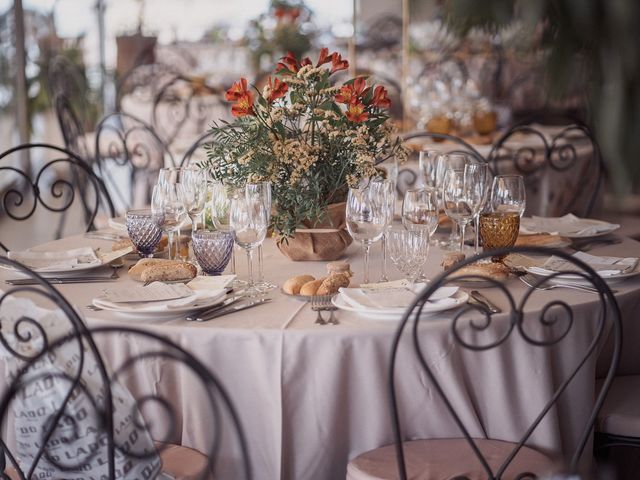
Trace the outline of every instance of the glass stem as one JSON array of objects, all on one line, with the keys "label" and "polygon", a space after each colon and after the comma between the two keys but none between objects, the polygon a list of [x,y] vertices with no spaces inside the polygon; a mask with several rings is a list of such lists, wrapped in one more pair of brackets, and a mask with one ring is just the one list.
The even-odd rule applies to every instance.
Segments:
[{"label": "glass stem", "polygon": [[231,274],[234,275],[236,274],[236,269],[235,250],[235,245],[236,244],[232,245],[231,260]]},{"label": "glass stem", "polygon": [[248,286],[253,288],[254,284],[253,274],[252,259],[252,249],[247,249],[246,252],[247,252],[248,272]]},{"label": "glass stem", "polygon": [[460,225],[460,252],[463,253],[464,251],[465,232],[466,224],[465,222],[461,222]]},{"label": "glass stem", "polygon": [[262,245],[259,245],[258,248],[258,279],[257,277],[258,283],[262,283],[264,281],[263,268],[263,254]]},{"label": "glass stem", "polygon": [[370,244],[366,243],[363,245],[364,251],[364,282],[362,283],[369,283],[369,258]]},{"label": "glass stem", "polygon": [[173,231],[169,230],[167,231],[168,241],[168,245],[167,245],[169,250],[168,255],[169,253],[169,259],[173,260],[174,258],[173,254],[172,256],[173,239],[174,235],[173,236]]},{"label": "glass stem", "polygon": [[380,282],[386,282],[388,281],[387,272],[387,266],[386,237],[386,233],[382,236],[381,240],[382,258],[382,265],[381,269],[382,269],[380,280]]},{"label": "glass stem", "polygon": [[475,255],[479,255],[479,214],[478,214],[474,216],[474,230],[475,234],[474,243],[474,253]]},{"label": "glass stem", "polygon": [[198,215],[196,215],[192,217],[192,232],[194,232],[197,230],[198,222]]}]

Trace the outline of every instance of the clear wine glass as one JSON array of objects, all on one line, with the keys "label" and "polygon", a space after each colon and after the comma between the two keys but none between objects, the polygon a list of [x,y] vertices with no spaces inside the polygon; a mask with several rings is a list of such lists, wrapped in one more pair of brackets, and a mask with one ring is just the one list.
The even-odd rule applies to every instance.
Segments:
[{"label": "clear wine glass", "polygon": [[439,158],[442,154],[443,155],[441,151],[430,149],[420,151],[419,156],[419,172],[420,186],[425,187],[438,188],[437,173]]},{"label": "clear wine glass", "polygon": [[498,175],[494,178],[491,193],[491,208],[493,212],[517,212],[521,218],[526,208],[526,194],[524,180],[522,176],[518,175]]},{"label": "clear wine glass", "polygon": [[[236,194],[237,190],[218,181],[215,181],[210,184],[211,196],[211,216],[214,227],[217,230],[229,232],[231,231],[229,223],[231,200]],[[232,247],[231,264],[231,273],[235,275],[236,273],[235,251]],[[243,282],[236,280],[237,284]]]},{"label": "clear wine glass", "polygon": [[474,242],[474,254],[479,255],[479,220],[480,214],[487,205],[491,189],[491,175],[487,163],[475,162],[477,163],[469,163],[465,165],[465,178],[470,188],[474,190],[473,197],[479,197],[480,201],[474,204],[475,208],[473,217],[474,231],[475,235]]},{"label": "clear wine glass", "polygon": [[198,220],[205,207],[207,191],[206,177],[204,171],[195,169],[183,169],[177,189],[181,200],[192,223],[192,232],[197,231]]},{"label": "clear wine glass", "polygon": [[445,212],[449,218],[459,226],[461,233],[459,247],[460,252],[464,252],[464,239],[466,226],[473,218],[476,205],[481,201],[481,197],[476,196],[474,190],[471,186],[470,182],[465,181],[465,170],[464,169],[450,169],[446,171],[443,186],[443,195],[445,208]]},{"label": "clear wine glass", "polygon": [[409,280],[411,284],[415,284],[421,273],[428,257],[429,245],[429,233],[425,230],[418,230],[396,229],[391,228],[388,232],[388,240],[389,256],[394,264]]},{"label": "clear wine glass", "polygon": [[386,189],[383,182],[377,181],[372,181],[358,188],[351,188],[348,193],[346,211],[347,228],[351,236],[363,245],[364,255],[364,283],[369,283],[369,258],[370,246],[382,237],[387,220],[386,208],[387,202]]},{"label": "clear wine glass", "polygon": [[[470,156],[461,152],[452,152],[454,153],[443,154],[438,157],[436,176],[436,186],[439,191],[441,208],[444,210],[444,201],[443,192],[445,173],[450,169],[463,169],[465,165],[472,161]],[[454,250],[457,249],[459,238],[459,227],[457,223],[453,222],[452,223],[451,233],[448,241],[442,243],[443,248]]]},{"label": "clear wine glass", "polygon": [[[271,183],[267,181],[256,183],[248,183],[245,188],[247,196],[255,197],[259,201],[263,203],[267,216],[267,224],[270,225],[272,201]],[[261,244],[258,248],[258,273],[256,287],[264,291],[268,291],[277,287],[275,284],[265,281],[264,276],[263,250]]]},{"label": "clear wine glass", "polygon": [[235,243],[246,251],[248,266],[248,281],[247,292],[255,294],[259,292],[254,281],[252,263],[252,256],[253,252],[265,239],[268,227],[267,215],[265,207],[261,200],[246,194],[246,192],[240,192],[231,199],[230,206],[229,225],[234,235]]},{"label": "clear wine glass", "polygon": [[[439,221],[439,208],[437,192],[434,188],[421,188],[407,190],[403,199],[402,212],[402,222],[403,226],[406,230],[423,232],[429,240],[433,236],[438,227]],[[422,272],[419,279],[426,280],[426,274]],[[429,255],[427,250],[426,255]]]},{"label": "clear wine glass", "polygon": [[386,200],[385,210],[386,220],[384,228],[384,232],[381,238],[381,242],[382,260],[380,282],[385,282],[389,281],[387,274],[387,258],[386,237],[386,233],[392,224],[394,219],[396,198],[396,183],[391,179],[388,178],[381,181],[386,191]]},{"label": "clear wine glass", "polygon": [[151,208],[152,212],[158,219],[158,223],[168,236],[169,258],[174,259],[178,256],[179,242],[179,238],[175,238],[176,231],[179,237],[179,228],[184,218],[185,213],[184,204],[179,200],[175,184],[163,184],[153,186]]}]

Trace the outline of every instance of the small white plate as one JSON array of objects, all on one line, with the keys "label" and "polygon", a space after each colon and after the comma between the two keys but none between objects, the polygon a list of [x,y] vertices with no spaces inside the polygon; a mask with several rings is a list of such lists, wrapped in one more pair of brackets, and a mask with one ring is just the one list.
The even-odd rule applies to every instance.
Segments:
[{"label": "small white plate", "polygon": [[[633,277],[640,275],[640,263],[634,270],[629,272],[606,276],[600,276],[608,285],[617,284]],[[574,283],[580,285],[586,285],[593,286],[590,282],[583,277],[567,273],[555,278],[551,279],[550,283],[560,284],[567,283]],[[529,273],[537,277],[546,277],[551,275],[545,275],[541,272],[537,270],[531,272],[530,267],[523,268]]]},{"label": "small white plate", "polygon": [[[399,321],[405,313],[406,308],[390,309],[368,309],[358,308],[350,305],[338,294],[332,298],[333,305],[342,310],[348,311],[356,313],[360,316],[370,320],[385,321]],[[468,294],[459,290],[451,297],[456,301],[453,303],[440,304],[436,303],[429,303],[425,305],[422,311],[422,317],[428,316],[433,313],[453,309],[465,304],[469,298]]]}]

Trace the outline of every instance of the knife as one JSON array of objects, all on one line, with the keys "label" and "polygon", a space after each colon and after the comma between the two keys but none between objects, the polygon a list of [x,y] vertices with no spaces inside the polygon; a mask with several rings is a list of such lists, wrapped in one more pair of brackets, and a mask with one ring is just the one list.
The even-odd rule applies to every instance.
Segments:
[{"label": "knife", "polygon": [[482,294],[478,290],[473,290],[469,293],[473,299],[484,306],[492,313],[500,313],[503,311],[494,304]]},{"label": "knife", "polygon": [[[118,279],[107,277],[102,277],[96,276],[94,277],[81,277],[59,278],[45,278],[46,281],[52,284],[65,284],[88,283],[96,283],[117,281]],[[15,279],[5,280],[5,283],[18,286],[35,285],[40,283],[30,278],[25,279]]]},{"label": "knife", "polygon": [[224,308],[234,304],[246,297],[243,296],[232,296],[221,303],[217,305],[203,309],[196,313],[192,315],[186,317],[186,321],[195,321],[199,317],[208,316]]},{"label": "knife", "polygon": [[228,308],[224,308],[216,311],[209,315],[200,316],[195,318],[195,322],[204,322],[232,313],[247,309],[252,308],[271,301],[270,297],[265,299],[262,299],[253,301],[247,304],[242,304],[233,306]]}]

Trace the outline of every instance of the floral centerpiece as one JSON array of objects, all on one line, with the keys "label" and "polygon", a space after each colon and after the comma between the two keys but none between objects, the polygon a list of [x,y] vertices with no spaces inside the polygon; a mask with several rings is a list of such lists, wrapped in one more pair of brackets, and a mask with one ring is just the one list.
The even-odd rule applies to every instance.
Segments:
[{"label": "floral centerpiece", "polygon": [[226,92],[226,100],[234,102],[231,111],[235,119],[233,123],[222,121],[213,125],[214,141],[207,149],[207,165],[214,178],[240,188],[247,182],[271,181],[273,205],[272,226],[279,238],[279,246],[300,237],[300,227],[315,228],[330,226],[341,230],[340,220],[335,218],[333,205],[345,201],[348,188],[379,174],[377,164],[395,155],[402,162],[407,153],[400,140],[393,135],[394,128],[387,111],[390,103],[385,87],[368,85],[365,77],[357,77],[337,86],[331,83],[332,74],[348,68],[348,62],[335,52],[330,54],[324,47],[315,63],[306,57],[300,61],[288,53],[277,65],[274,78],[270,77],[262,92],[250,87],[243,77]]}]

